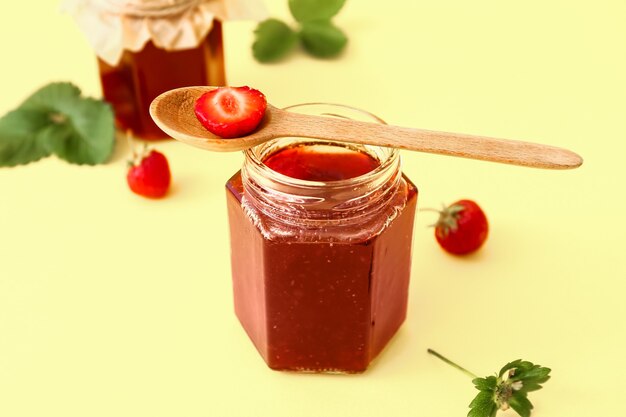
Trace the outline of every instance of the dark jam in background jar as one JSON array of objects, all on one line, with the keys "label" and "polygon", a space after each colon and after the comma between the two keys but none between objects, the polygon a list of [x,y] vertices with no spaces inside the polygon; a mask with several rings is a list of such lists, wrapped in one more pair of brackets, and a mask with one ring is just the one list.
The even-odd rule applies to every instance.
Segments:
[{"label": "dark jam in background jar", "polygon": [[[300,138],[281,138],[248,150],[242,170],[227,182],[227,199],[231,238],[233,284],[236,314],[253,342],[269,366],[273,369],[314,372],[362,372],[390,340],[406,317],[411,258],[412,229],[417,197],[417,189],[400,171],[399,154],[393,149],[316,141]],[[302,105],[290,110],[333,115],[371,121],[374,116],[347,107],[324,105]]]},{"label": "dark jam in background jar", "polygon": [[142,139],[150,140],[166,138],[166,134],[161,131],[152,120],[149,114],[149,107],[153,99],[162,93],[172,89],[188,86],[210,85],[215,86],[225,85],[224,53],[223,49],[222,26],[219,20],[215,19],[212,27],[205,39],[196,48],[177,50],[167,50],[156,47],[152,41],[148,41],[143,49],[137,52],[124,51],[120,61],[113,66],[98,58],[100,75],[104,99],[113,105],[117,126],[122,131],[132,130],[133,135]]}]

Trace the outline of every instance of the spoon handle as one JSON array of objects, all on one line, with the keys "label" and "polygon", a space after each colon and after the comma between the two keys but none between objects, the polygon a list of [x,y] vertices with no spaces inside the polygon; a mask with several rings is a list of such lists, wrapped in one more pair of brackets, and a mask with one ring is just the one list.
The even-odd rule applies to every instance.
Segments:
[{"label": "spoon handle", "polygon": [[327,117],[306,115],[283,111],[280,116],[289,128],[288,135],[381,146],[482,160],[531,167],[551,169],[571,169],[582,165],[582,158],[574,152],[562,148],[527,142],[470,135],[394,126]]}]

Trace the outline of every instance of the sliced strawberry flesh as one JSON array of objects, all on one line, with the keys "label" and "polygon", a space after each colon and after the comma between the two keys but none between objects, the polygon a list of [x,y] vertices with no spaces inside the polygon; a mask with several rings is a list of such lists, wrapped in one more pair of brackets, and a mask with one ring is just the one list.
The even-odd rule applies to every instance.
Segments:
[{"label": "sliced strawberry flesh", "polygon": [[197,118],[206,129],[218,136],[228,138],[246,136],[257,128],[263,118],[267,105],[265,97],[260,91],[246,87],[221,87],[203,94],[196,102],[194,110]]}]

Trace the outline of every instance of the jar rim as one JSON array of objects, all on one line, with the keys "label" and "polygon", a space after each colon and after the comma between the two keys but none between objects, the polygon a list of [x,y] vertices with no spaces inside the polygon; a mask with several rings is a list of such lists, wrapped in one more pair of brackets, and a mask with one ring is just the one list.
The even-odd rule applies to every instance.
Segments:
[{"label": "jar rim", "polygon": [[[277,138],[243,151],[247,160],[251,162],[256,168],[265,171],[269,170],[276,179],[283,183],[302,188],[309,188],[328,187],[339,188],[366,183],[387,171],[396,163],[399,157],[398,149],[372,146],[367,146],[367,148],[376,149],[386,154],[384,159],[377,158],[379,165],[372,170],[358,176],[339,180],[317,181],[294,178],[276,171],[264,164],[263,159],[268,155],[261,152],[284,138]],[[387,124],[383,119],[365,110],[351,106],[342,104],[319,102],[310,102],[291,105],[283,108],[283,110],[289,110],[313,106],[328,106],[355,112],[377,123],[383,124]],[[304,146],[322,144],[333,144],[357,151],[356,144],[352,144],[348,142],[341,142],[341,143],[319,139],[299,137],[293,137],[293,139],[302,139],[301,144]],[[322,116],[338,117],[341,118],[349,118],[346,116],[325,112],[315,113]]]}]

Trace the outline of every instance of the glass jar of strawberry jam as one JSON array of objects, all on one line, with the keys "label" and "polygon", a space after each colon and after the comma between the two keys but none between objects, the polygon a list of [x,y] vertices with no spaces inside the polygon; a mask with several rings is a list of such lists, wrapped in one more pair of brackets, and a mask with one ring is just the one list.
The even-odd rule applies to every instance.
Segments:
[{"label": "glass jar of strawberry jam", "polygon": [[118,129],[125,131],[130,130],[135,136],[145,140],[161,139],[168,137],[152,120],[149,114],[149,108],[152,101],[163,92],[180,87],[206,85],[219,86],[226,85],[221,22],[215,20],[210,30],[198,46],[189,49],[169,51],[158,47],[150,40],[139,52],[125,51],[119,61],[114,66],[99,58],[98,63],[103,96],[113,107]]},{"label": "glass jar of strawberry jam", "polygon": [[[411,257],[412,230],[418,191],[410,180],[401,174],[399,154],[394,149],[298,138],[279,138],[246,151],[243,168],[227,182],[227,202],[230,228],[235,311],[244,328],[269,367],[273,369],[312,372],[363,372],[400,327],[406,316]],[[291,111],[377,122],[383,121],[368,113],[345,106],[314,104],[291,107]]]},{"label": "glass jar of strawberry jam", "polygon": [[75,18],[96,52],[104,99],[113,105],[117,127],[124,131],[131,131],[134,136],[148,140],[168,137],[154,123],[149,115],[149,106],[154,98],[165,91],[185,86],[204,85],[222,86],[226,84],[225,73],[222,21],[235,18],[260,18],[265,15],[260,3],[238,0],[66,0],[66,7]]}]

